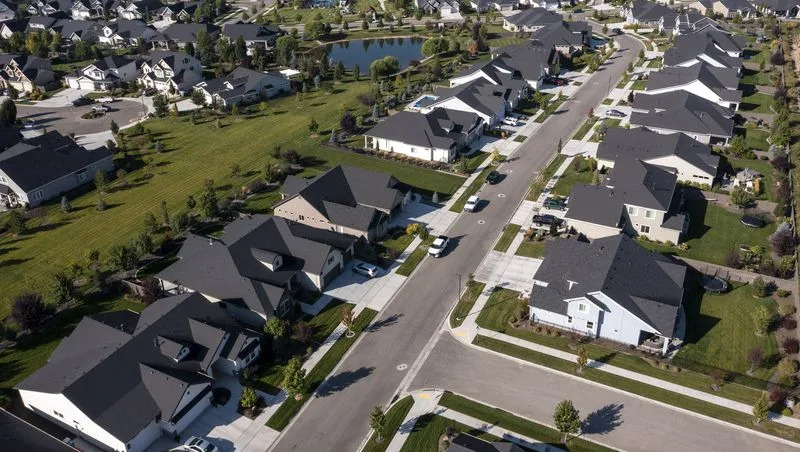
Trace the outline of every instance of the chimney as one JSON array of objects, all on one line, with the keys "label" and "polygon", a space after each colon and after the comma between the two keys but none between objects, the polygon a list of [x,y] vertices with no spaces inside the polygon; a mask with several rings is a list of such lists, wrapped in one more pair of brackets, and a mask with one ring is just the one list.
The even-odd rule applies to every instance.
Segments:
[{"label": "chimney", "polygon": [[213,240],[210,236],[208,239],[208,243],[210,246],[213,245]]}]

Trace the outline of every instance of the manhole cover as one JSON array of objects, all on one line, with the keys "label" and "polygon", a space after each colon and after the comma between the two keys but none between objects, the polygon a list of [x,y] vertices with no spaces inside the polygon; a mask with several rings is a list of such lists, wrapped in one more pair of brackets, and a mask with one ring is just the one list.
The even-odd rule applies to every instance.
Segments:
[{"label": "manhole cover", "polygon": [[508,174],[510,174],[514,171],[510,169],[506,170],[507,175]]},{"label": "manhole cover", "polygon": [[481,225],[485,224],[485,220],[478,220],[478,224],[482,224]]},{"label": "manhole cover", "polygon": [[505,194],[501,193],[497,195],[500,198],[505,198],[506,196]]},{"label": "manhole cover", "polygon": [[407,364],[403,363],[401,364],[400,364],[396,367],[398,371],[403,371],[407,369],[408,368]]}]

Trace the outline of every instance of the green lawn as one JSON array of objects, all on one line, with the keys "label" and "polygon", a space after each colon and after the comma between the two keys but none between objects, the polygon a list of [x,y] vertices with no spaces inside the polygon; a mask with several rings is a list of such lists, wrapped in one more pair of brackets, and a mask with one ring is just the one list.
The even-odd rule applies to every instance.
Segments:
[{"label": "green lawn", "polygon": [[572,162],[559,177],[551,192],[551,194],[558,196],[569,196],[571,192],[572,187],[577,184],[591,184],[593,176],[593,172],[585,168],[585,164],[580,166],[583,171],[576,171]]},{"label": "green lawn", "polygon": [[626,72],[623,76],[618,84],[617,84],[616,88],[620,89],[624,89],[631,78],[631,74],[630,74]]},{"label": "green lawn", "polygon": [[473,172],[488,156],[489,158],[489,153],[480,151],[476,151],[478,152],[474,152],[466,158],[466,172],[469,173]]},{"label": "green lawn", "polygon": [[376,253],[380,255],[389,251],[399,256],[412,242],[415,236],[413,235],[402,233],[403,234],[398,234],[393,238],[388,238],[376,244],[375,249]]},{"label": "green lawn", "polygon": [[84,316],[95,315],[103,312],[125,310],[141,311],[144,307],[141,303],[123,299],[104,299],[96,300],[91,298],[85,302],[73,308],[67,309],[59,313],[38,331],[31,335],[20,338],[16,346],[0,351],[0,390],[9,389],[33,373],[45,364],[62,339],[71,333]]},{"label": "green lawn", "polygon": [[689,246],[688,251],[682,251],[674,247],[669,247],[652,242],[640,241],[640,245],[653,250],[673,254],[721,265],[725,265],[725,257],[731,252],[739,249],[739,245],[760,246],[767,247],[768,237],[776,230],[776,225],[771,223],[760,229],[749,228],[740,223],[741,215],[702,200],[693,200],[687,202],[690,219],[689,229],[686,242]]},{"label": "green lawn", "polygon": [[[562,450],[564,446],[561,442],[562,434],[556,430],[515,415],[501,409],[490,407],[450,392],[445,392],[439,401],[439,405],[480,420],[488,424],[499,427],[544,443],[548,447]],[[568,444],[568,449],[573,452],[586,451],[608,451],[613,450],[597,444],[580,438],[571,438]]]},{"label": "green lawn", "polygon": [[[464,181],[463,177],[321,146],[326,136],[310,139],[307,127],[312,116],[320,125],[320,130],[327,131],[338,124],[338,108],[342,105],[363,112],[355,96],[370,91],[370,82],[348,83],[335,87],[332,92],[312,91],[301,102],[292,96],[269,101],[268,115],[240,116],[238,120],[225,119],[223,129],[215,127],[214,121],[192,126],[188,118],[151,120],[144,124],[165,147],[167,152],[159,154],[149,149],[140,157],[144,160],[152,159],[150,167],[131,171],[127,176],[130,186],[113,190],[104,198],[110,207],[101,213],[95,209],[98,197],[95,191],[70,199],[74,210],[67,214],[61,213],[57,200],[45,208],[46,216],[28,221],[32,232],[16,239],[7,234],[0,236],[0,247],[3,251],[0,278],[0,319],[8,313],[9,300],[24,288],[43,285],[47,275],[83,260],[86,250],[97,249],[103,253],[112,245],[126,242],[141,232],[145,212],[159,213],[162,199],[172,214],[185,209],[186,196],[194,195],[197,200],[206,180],[213,180],[220,196],[239,191],[243,185],[261,174],[275,144],[301,153],[306,168],[301,175],[308,176],[318,174],[339,163],[380,171],[390,172],[402,182],[418,187],[415,192],[430,193],[435,191],[445,198],[453,193]],[[241,167],[240,177],[231,177],[230,167],[234,162]],[[269,194],[271,199],[278,199],[277,190]]]},{"label": "green lawn", "polygon": [[746,148],[763,151],[768,151],[769,147],[767,140],[770,136],[769,131],[753,128],[740,127],[735,129],[735,134],[740,134],[744,136]]},{"label": "green lawn", "polygon": [[473,281],[473,284],[468,284],[466,290],[453,310],[450,316],[450,323],[452,327],[460,327],[465,318],[473,307],[477,299],[485,288],[485,283]]},{"label": "green lawn", "polygon": [[509,223],[504,230],[502,234],[495,245],[494,249],[495,251],[506,252],[510,246],[515,237],[519,233],[521,226],[513,223]]},{"label": "green lawn", "polygon": [[597,121],[598,117],[593,117],[588,119],[587,119],[577,131],[573,137],[574,140],[582,140],[585,136],[594,125]]},{"label": "green lawn", "polygon": [[371,434],[367,442],[361,452],[384,452],[391,442],[395,434],[402,424],[403,421],[415,402],[412,396],[407,396],[393,404],[389,410],[385,413],[386,419],[386,432],[389,432],[386,438],[382,438],[381,442],[378,443],[374,434]]},{"label": "green lawn", "polygon": [[532,184],[531,189],[526,199],[532,201],[536,201],[541,194],[544,187],[567,158],[567,156],[563,154],[557,154],[550,163],[543,171],[543,172],[537,176]]},{"label": "green lawn", "polygon": [[[344,312],[354,306],[353,304],[341,302],[332,302],[314,317],[306,317],[305,319],[313,329],[312,348],[316,349],[320,345],[324,342],[340,323]],[[262,366],[260,371],[254,377],[254,386],[260,390],[272,394],[277,394],[283,386],[283,370],[286,362],[278,362],[267,366]],[[292,340],[291,341],[289,348],[297,353],[304,353],[308,345]]]},{"label": "green lawn", "polygon": [[[358,338],[360,334],[356,334],[353,338],[349,338],[344,335],[340,336],[334,344],[311,371],[306,375],[305,382],[306,389],[303,399],[299,401],[293,398],[288,398],[266,423],[267,426],[279,431],[283,430],[295,416],[317,388],[333,370],[345,354]],[[377,314],[376,311],[366,308],[358,316],[355,322],[354,331],[360,333],[368,326]]]},{"label": "green lawn", "polygon": [[610,98],[607,98],[602,101],[603,106],[604,105],[610,105],[612,104],[614,100]]},{"label": "green lawn", "polygon": [[459,213],[463,211],[464,206],[469,198],[477,193],[483,185],[489,172],[497,168],[489,164],[487,167],[483,169],[464,191],[458,199],[453,203],[449,209],[450,211]]},{"label": "green lawn", "polygon": [[763,184],[764,188],[758,199],[776,200],[775,199],[773,180],[773,169],[768,161],[760,160],[726,158],[736,172],[737,171],[747,168],[757,171],[763,175]]},{"label": "green lawn", "polygon": [[[688,325],[685,343],[676,356],[673,362],[684,367],[702,370],[707,367],[715,367],[742,374],[750,368],[746,360],[748,351],[754,348],[761,348],[765,356],[771,359],[778,354],[778,346],[774,337],[770,335],[759,337],[754,334],[756,324],[751,316],[758,306],[766,306],[773,314],[777,316],[777,304],[770,298],[754,298],[751,286],[737,286],[724,296],[707,293],[699,297],[691,297],[685,305]],[[757,369],[753,376],[758,379],[764,380],[769,379],[770,369]],[[742,381],[748,381],[745,376]]]},{"label": "green lawn", "polygon": [[647,80],[637,80],[632,83],[632,84],[630,88],[631,90],[636,91],[644,91],[646,87],[647,84]]},{"label": "green lawn", "polygon": [[563,102],[563,100],[555,100],[555,101],[548,103],[543,110],[542,114],[535,118],[534,122],[538,123],[542,123],[554,112],[558,109]]},{"label": "green lawn", "polygon": [[433,235],[426,240],[419,244],[418,246],[397,269],[396,273],[403,276],[409,276],[420,263],[427,254],[427,250],[434,239]]},{"label": "green lawn", "polygon": [[772,101],[772,96],[763,93],[755,92],[743,96],[740,105],[740,110],[746,112],[762,113],[771,114],[774,112],[770,108]]},{"label": "green lawn", "polygon": [[736,411],[660,388],[591,368],[585,368],[581,374],[575,374],[575,363],[492,338],[478,335],[472,344],[501,353],[506,354],[565,373],[609,386],[621,389],[628,392],[705,415],[746,428],[760,431],[796,442],[800,442],[800,430],[789,427],[769,421],[754,425],[752,415]]},{"label": "green lawn", "polygon": [[480,430],[471,428],[467,426],[438,415],[432,413],[428,413],[419,417],[407,439],[400,450],[403,452],[439,452],[439,440],[449,426],[453,426],[459,433],[463,432],[487,441],[499,441],[499,438],[493,436]]},{"label": "green lawn", "polygon": [[663,63],[661,59],[659,58],[654,58],[656,59],[649,60],[647,64],[647,68],[659,68],[661,67]]},{"label": "green lawn", "polygon": [[544,257],[545,249],[548,240],[535,241],[537,240],[523,240],[515,254],[519,256],[529,257],[534,258],[540,258]]},{"label": "green lawn", "polygon": [[495,290],[490,296],[485,305],[477,317],[476,322],[478,326],[496,331],[502,331],[507,323],[508,318],[510,317],[517,307],[521,305],[526,300],[519,300],[520,293],[514,290],[501,288]]},{"label": "green lawn", "polygon": [[761,85],[771,86],[771,82],[769,72],[765,72],[743,68],[742,71],[742,76],[740,79],[740,85],[750,86]]}]

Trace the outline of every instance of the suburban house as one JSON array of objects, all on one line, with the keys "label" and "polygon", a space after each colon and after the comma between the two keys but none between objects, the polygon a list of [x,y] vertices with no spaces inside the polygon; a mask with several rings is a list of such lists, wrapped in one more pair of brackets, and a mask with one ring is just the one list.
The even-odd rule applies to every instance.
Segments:
[{"label": "suburban house", "polygon": [[716,67],[736,69],[737,71],[741,71],[742,65],[742,58],[730,55],[718,45],[714,37],[707,34],[699,36],[689,34],[676,37],[674,46],[665,51],[663,60],[664,67],[679,66],[687,67],[703,63],[709,64]]},{"label": "suburban house", "polygon": [[733,135],[735,113],[731,110],[709,101],[687,91],[682,90],[671,93],[657,94],[646,94],[640,93],[635,96],[630,122],[632,127],[645,127],[659,133],[670,133],[681,132],[698,141],[708,144],[727,144]]},{"label": "suburban house", "polygon": [[41,58],[25,54],[4,54],[0,56],[0,88],[7,89],[11,87],[15,88],[19,93],[27,93],[37,89],[41,91],[48,91],[57,88],[59,85],[49,59]]},{"label": "suburban house", "polygon": [[544,8],[534,7],[503,18],[503,28],[509,31],[516,32],[533,32],[548,25],[555,24],[559,24],[563,22],[563,17],[559,14]]},{"label": "suburban house", "polygon": [[[74,0],[70,9],[70,17],[77,20],[86,20],[95,16],[102,17],[103,13],[102,3],[97,0]],[[92,7],[94,6],[99,6],[99,10]]]},{"label": "suburban house", "polygon": [[101,23],[93,21],[78,20],[60,19],[51,29],[52,32],[60,33],[63,43],[71,44],[80,41],[92,43],[99,42],[103,32],[104,27]]},{"label": "suburban house", "polygon": [[718,23],[712,19],[701,14],[693,10],[689,10],[679,14],[676,18],[676,22],[672,31],[674,35],[682,35],[707,26],[717,26]]},{"label": "suburban house", "polygon": [[169,94],[170,92],[182,94],[191,90],[193,86],[202,80],[202,67],[200,61],[186,53],[169,51],[155,51],[150,54],[150,59],[143,63],[141,69],[141,75],[138,79],[139,83],[146,88],[153,88],[163,94]]},{"label": "suburban house", "polygon": [[160,21],[169,23],[170,22],[174,23],[175,22],[187,23],[193,21],[195,12],[200,2],[177,2],[175,3],[168,4],[155,12],[155,18]]},{"label": "suburban house", "polygon": [[114,167],[112,154],[105,146],[92,150],[88,150],[54,130],[39,136],[29,138],[10,147],[0,154],[0,203],[10,206],[25,205],[33,207],[86,183],[93,181],[97,171],[111,171]]},{"label": "suburban house", "polygon": [[0,36],[4,39],[8,39],[15,33],[24,33],[28,25],[29,19],[25,18],[23,19],[14,19],[2,22],[0,25]]},{"label": "suburban house", "polygon": [[753,5],[762,13],[768,15],[774,15],[778,17],[795,18],[800,14],[800,2],[797,0],[760,0]]},{"label": "suburban house", "polygon": [[517,8],[519,4],[518,0],[470,0],[470,5],[476,12],[485,12],[491,10],[502,12],[510,12]]},{"label": "suburban house", "polygon": [[676,170],[634,159],[620,159],[615,162],[614,167],[599,186],[579,184],[573,187],[565,216],[568,225],[592,240],[618,234],[622,232],[634,236],[644,236],[652,240],[677,244],[689,224],[686,216],[677,212],[680,202],[680,196],[675,196],[677,179]]},{"label": "suburban house", "polygon": [[533,42],[529,42],[518,45],[505,47],[497,50],[492,55],[492,59],[485,63],[474,65],[457,74],[450,79],[450,88],[465,84],[477,79],[482,79],[494,85],[500,86],[505,85],[517,85],[519,80],[523,80],[533,89],[540,89],[545,76],[550,72],[550,68],[558,62],[558,53],[554,51],[552,46],[543,45]]},{"label": "suburban house", "polygon": [[18,450],[23,451],[76,452],[76,449],[23,419],[9,412],[4,409],[0,409],[0,429],[3,433],[3,440],[6,444],[15,446]]},{"label": "suburban house", "polygon": [[241,36],[249,50],[257,45],[267,49],[274,47],[277,38],[285,34],[282,30],[276,26],[262,25],[251,23],[227,23],[222,26],[221,35],[228,38],[233,43]]},{"label": "suburban house", "polygon": [[698,0],[688,6],[704,15],[713,14],[732,19],[738,15],[743,19],[750,19],[757,16],[757,9],[753,4],[746,0]]},{"label": "suburban house", "polygon": [[671,169],[677,176],[678,182],[684,182],[711,185],[717,175],[720,160],[719,156],[712,154],[710,147],[681,133],[660,134],[645,128],[628,129],[616,127],[607,130],[603,141],[599,144],[596,155],[598,167],[613,168],[616,161],[624,160],[639,160],[649,164]]},{"label": "suburban house", "polygon": [[465,433],[458,433],[451,441],[449,447],[447,448],[448,452],[522,452],[525,450],[514,443],[506,442],[492,442],[486,441]]},{"label": "suburban house", "polygon": [[[543,8],[554,11],[558,9],[562,4],[561,0],[524,0],[520,3],[534,7],[539,8]],[[571,2],[562,2],[566,5],[571,5]]]},{"label": "suburban house", "polygon": [[746,40],[741,36],[732,34],[724,30],[711,26],[706,26],[680,37],[676,38],[676,44],[685,40],[702,39],[711,40],[716,48],[725,52],[731,57],[736,58],[742,57],[743,52],[747,45]]},{"label": "suburban house", "polygon": [[76,89],[95,91],[104,91],[108,90],[122,82],[131,82],[135,81],[139,73],[139,67],[141,63],[139,60],[130,59],[120,56],[112,55],[96,61],[82,69],[73,72],[65,76],[64,80],[68,87]]},{"label": "suburban house", "polygon": [[531,320],[587,335],[666,354],[675,332],[681,310],[686,276],[686,268],[671,261],[665,256],[645,249],[628,236],[620,235],[597,239],[589,243],[579,238],[559,239],[547,244],[544,260],[535,275],[529,303]]},{"label": "suburban house", "polygon": [[194,90],[202,92],[208,105],[214,104],[229,107],[236,104],[247,104],[257,102],[263,99],[275,97],[283,93],[291,92],[290,81],[278,73],[265,73],[242,67],[238,67],[225,77],[203,81],[194,86]]},{"label": "suburban house", "polygon": [[41,16],[50,16],[66,18],[69,14],[72,4],[72,0],[36,0],[28,3],[27,11],[30,15]]},{"label": "suburban house", "polygon": [[543,47],[547,48],[554,47],[561,55],[570,56],[586,48],[591,48],[592,44],[592,35],[591,28],[587,22],[578,21],[574,22],[563,22],[550,24],[531,33],[531,39],[540,43]]},{"label": "suburban house", "polygon": [[56,17],[45,16],[43,15],[41,16],[35,16],[28,19],[27,25],[25,31],[27,33],[42,31],[50,31],[60,19]]},{"label": "suburban house", "polygon": [[636,0],[623,8],[622,12],[627,24],[636,25],[643,28],[651,28],[660,32],[666,29],[671,31],[675,27],[677,20],[678,12],[670,8],[659,3],[645,0]]},{"label": "suburban house", "polygon": [[139,20],[130,20],[118,19],[112,22],[108,22],[102,29],[102,34],[99,38],[99,42],[110,46],[119,48],[137,45],[140,39],[147,43],[153,40],[158,34],[156,30]]},{"label": "suburban house", "polygon": [[14,2],[8,1],[0,1],[0,22],[10,21],[15,19],[17,15],[17,11],[18,7]]},{"label": "suburban house", "polygon": [[653,94],[663,94],[684,90],[713,103],[732,110],[738,110],[742,97],[742,91],[737,89],[740,80],[737,69],[720,68],[704,63],[686,67],[679,66],[662,68],[659,72],[651,72],[644,93],[648,95]]},{"label": "suburban house", "polygon": [[451,162],[458,156],[459,152],[481,136],[484,124],[483,119],[477,114],[442,108],[436,108],[426,113],[407,111],[402,111],[386,119],[364,134],[365,140],[365,148],[379,151],[396,152],[416,158],[430,161]]},{"label": "suburban house", "polygon": [[520,100],[527,97],[530,85],[524,80],[520,79],[508,80],[505,84],[498,85],[483,78],[476,78],[470,82],[450,88],[439,88],[431,95],[424,95],[409,108],[413,111],[428,113],[438,108],[461,111],[478,115],[487,127],[493,128],[505,118],[507,112],[512,111],[518,104]]},{"label": "suburban house", "polygon": [[275,216],[257,215],[251,217],[241,218],[227,225],[219,239],[190,234],[178,252],[179,260],[156,275],[165,290],[171,293],[197,292],[220,306],[231,316],[239,321],[259,327],[270,317],[288,315],[294,306],[294,295],[300,291],[319,292],[341,272],[346,262],[352,258],[356,237],[336,232],[323,230]]},{"label": "suburban house", "polygon": [[442,14],[455,14],[460,12],[460,3],[456,0],[414,0],[416,9],[424,11],[427,14],[432,14],[439,12]]},{"label": "suburban house", "polygon": [[164,5],[158,0],[115,0],[109,9],[115,12],[119,18],[131,20],[136,19],[144,20],[148,18],[147,16],[161,9]]},{"label": "suburban house", "polygon": [[140,314],[133,311],[116,311],[84,317],[70,335],[61,341],[44,366],[16,386],[23,404],[29,409],[68,431],[104,450],[135,452],[146,450],[155,440],[163,436],[177,438],[213,402],[212,389],[217,377],[238,374],[258,357],[260,352],[259,333],[237,323],[219,304],[211,302],[199,294],[185,294],[161,299],[146,307]]},{"label": "suburban house", "polygon": [[397,180],[389,174],[352,167],[339,165],[316,177],[308,179],[293,176],[289,176],[281,187],[281,201],[274,206],[274,214],[312,227],[373,241],[379,240],[385,233],[392,217],[405,207],[405,197]]},{"label": "suburban house", "polygon": [[173,48],[184,49],[187,43],[191,43],[194,45],[197,41],[197,36],[201,31],[205,32],[210,39],[215,42],[220,33],[220,28],[212,24],[198,23],[173,23],[161,32],[161,35],[153,39],[153,42],[165,48]]}]

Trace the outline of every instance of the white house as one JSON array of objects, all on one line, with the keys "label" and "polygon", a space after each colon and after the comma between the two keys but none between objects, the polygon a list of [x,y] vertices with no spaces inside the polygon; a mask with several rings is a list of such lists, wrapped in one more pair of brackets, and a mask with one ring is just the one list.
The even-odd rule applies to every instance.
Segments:
[{"label": "white house", "polygon": [[680,132],[702,143],[726,145],[733,135],[735,112],[684,90],[661,94],[650,94],[640,93],[635,96],[630,122],[632,127],[646,127],[654,132],[667,134]]},{"label": "white house", "polygon": [[509,31],[516,32],[533,32],[550,24],[563,22],[563,16],[547,9],[538,7],[523,10],[515,14],[503,17],[503,28]]},{"label": "white house", "polygon": [[242,67],[239,67],[224,77],[200,82],[194,86],[194,90],[201,92],[205,98],[206,104],[210,105],[215,104],[227,107],[237,104],[245,104],[257,102],[263,99],[271,98],[291,91],[290,81],[279,73],[265,73]]},{"label": "white house", "polygon": [[144,451],[160,436],[177,437],[211,404],[215,376],[236,374],[253,362],[260,352],[259,334],[236,323],[223,308],[198,294],[191,294],[160,299],[140,312],[126,311],[111,312],[83,318],[71,334],[60,343],[43,367],[16,386],[24,406],[103,450],[131,452]]},{"label": "white house", "polygon": [[94,91],[101,91],[108,90],[121,82],[131,82],[135,81],[139,74],[139,61],[120,56],[112,55],[97,61],[79,70],[65,76],[64,80],[69,88]]},{"label": "white house", "polygon": [[684,67],[665,67],[658,71],[650,74],[644,93],[648,95],[654,95],[671,93],[679,91],[686,91],[715,104],[737,111],[742,98],[742,91],[737,89],[740,81],[738,70],[721,67],[717,67],[704,63]]},{"label": "white house", "polygon": [[138,20],[128,20],[118,19],[112,22],[108,22],[102,29],[102,32],[98,39],[101,44],[106,44],[113,47],[122,48],[136,45],[140,39],[147,43],[157,36],[157,31],[143,22]]},{"label": "white house", "polygon": [[618,235],[594,240],[590,243],[576,238],[558,239],[548,244],[543,262],[535,274],[529,302],[530,317],[532,321],[556,327],[592,337],[597,337],[659,353],[666,354],[676,331],[677,320],[681,313],[687,268],[672,262],[660,254],[644,249],[625,234]]},{"label": "white house", "polygon": [[[686,67],[704,63],[719,68],[731,68],[741,72],[743,61],[740,56],[732,56],[727,50],[723,50],[719,44],[719,40],[712,35],[700,33],[700,36],[692,34],[682,35],[676,38],[673,46],[664,52],[664,67],[679,66]],[[741,54],[741,49],[736,53]]]},{"label": "white house", "polygon": [[189,91],[202,80],[202,66],[199,60],[194,57],[182,52],[162,51],[156,51],[151,54],[150,59],[144,62],[141,67],[141,75],[138,79],[139,83],[146,88],[153,88],[163,94],[169,94],[170,90],[182,94]]},{"label": "white house", "polygon": [[402,154],[429,161],[452,162],[458,155],[459,151],[465,148],[481,136],[484,124],[483,120],[478,114],[443,108],[435,108],[427,113],[403,111],[389,117],[365,133],[365,148]]},{"label": "white house", "polygon": [[652,165],[671,169],[677,176],[679,182],[702,184],[711,186],[717,175],[720,157],[711,153],[711,147],[680,133],[660,134],[645,128],[628,129],[617,127],[607,129],[603,141],[599,144],[596,154],[597,163],[600,168],[614,168],[615,162],[624,159],[637,159]]}]

